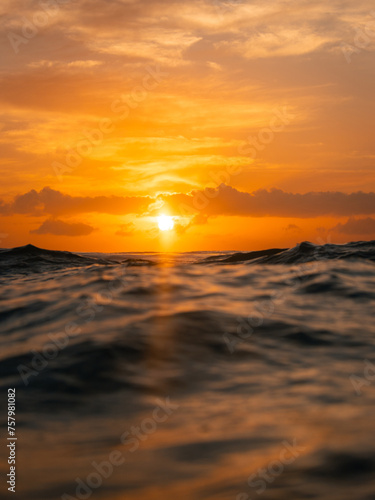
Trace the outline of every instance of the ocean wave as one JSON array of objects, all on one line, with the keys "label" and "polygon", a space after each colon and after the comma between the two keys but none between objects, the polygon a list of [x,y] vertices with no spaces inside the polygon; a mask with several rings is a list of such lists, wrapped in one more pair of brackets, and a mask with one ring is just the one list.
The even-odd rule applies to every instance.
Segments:
[{"label": "ocean wave", "polygon": [[80,256],[80,255],[66,251],[45,250],[29,244],[28,245],[11,249],[4,249],[0,250],[0,272],[8,274],[12,272],[22,274],[48,272],[57,269],[88,266],[98,264],[107,264],[108,260]]},{"label": "ocean wave", "polygon": [[[117,491],[124,500],[172,498],[220,498],[227,500],[253,498],[255,490],[248,478],[267,468],[271,481],[264,496],[273,500],[310,498],[350,500],[356,490],[356,499],[370,500],[375,451],[371,441],[375,390],[375,328],[373,320],[375,293],[374,241],[318,246],[305,242],[293,248],[243,253],[238,252],[173,254],[77,254],[44,250],[30,246],[0,251],[0,265],[4,272],[0,289],[0,390],[15,387],[17,398],[17,434],[23,449],[17,467],[28,489],[18,492],[26,500],[47,500],[75,494],[74,477],[88,478],[93,460],[99,464],[107,460],[111,451],[120,449],[126,462],[125,472],[105,478],[103,494],[110,500],[118,499]],[[285,455],[285,441],[303,450],[293,463],[290,459],[278,476],[278,460]],[[178,408],[164,421],[152,422],[155,406],[168,401]],[[121,438],[129,435],[140,451],[133,454]],[[48,464],[48,482],[38,476],[44,458]],[[5,433],[7,422],[3,418],[0,426]],[[139,429],[147,429],[136,438]]]},{"label": "ocean wave", "polygon": [[271,249],[259,251],[247,252],[238,252],[234,253],[229,256],[211,256],[197,263],[200,264],[237,264],[247,262],[254,264],[296,264],[336,259],[339,260],[366,260],[375,261],[375,241],[367,242],[355,242],[343,245],[328,244],[324,245],[315,245],[309,242],[303,242],[290,249]]},{"label": "ocean wave", "polygon": [[[8,249],[0,249],[0,274],[32,274],[72,268],[121,264],[130,267],[153,267],[165,264],[173,265],[173,259],[156,254],[151,258],[146,259],[135,255],[128,256],[123,254],[125,258],[119,259],[119,255],[113,256],[109,254],[79,254],[66,251],[47,250],[30,245]],[[360,260],[375,261],[375,241],[355,242],[344,245],[327,244],[320,246],[307,242],[303,242],[290,249],[281,249],[277,248],[248,252],[223,253],[218,255],[212,255],[195,261],[179,259],[175,261],[175,265],[186,265],[192,263],[202,265],[233,265],[247,263],[251,265],[289,265],[329,260]]]},{"label": "ocean wave", "polygon": [[[46,250],[29,244],[28,245],[11,249],[0,249],[0,274],[24,274],[50,272],[56,270],[94,266],[113,265],[117,265],[120,261],[112,259],[110,255],[95,256],[83,255],[66,251]],[[150,266],[158,265],[156,261],[138,258],[126,258],[120,262],[123,265],[131,267]]]}]

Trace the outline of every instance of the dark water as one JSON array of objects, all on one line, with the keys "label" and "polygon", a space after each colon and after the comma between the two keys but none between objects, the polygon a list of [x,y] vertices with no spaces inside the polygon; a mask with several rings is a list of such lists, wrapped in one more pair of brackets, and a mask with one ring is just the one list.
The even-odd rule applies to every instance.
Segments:
[{"label": "dark water", "polygon": [[[40,500],[90,498],[111,500],[212,499],[271,499],[375,500],[375,339],[374,314],[375,292],[375,242],[358,242],[342,246],[301,244],[290,250],[277,249],[251,253],[121,254],[75,254],[43,250],[30,246],[0,252],[0,320],[1,324],[0,381],[3,396],[9,387],[17,388],[17,498]],[[1,434],[6,437],[4,397],[2,399]],[[11,498],[2,481],[0,498]],[[8,471],[5,454],[1,462],[2,471]]]}]

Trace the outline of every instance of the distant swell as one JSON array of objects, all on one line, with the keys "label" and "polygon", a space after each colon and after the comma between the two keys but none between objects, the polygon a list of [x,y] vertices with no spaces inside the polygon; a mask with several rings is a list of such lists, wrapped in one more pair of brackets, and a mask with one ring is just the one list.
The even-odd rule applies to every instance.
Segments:
[{"label": "distant swell", "polygon": [[[87,255],[83,256],[66,251],[60,251],[41,249],[30,244],[28,245],[11,249],[0,249],[0,274],[9,274],[13,273],[20,274],[24,274],[46,272],[57,270],[96,265],[105,265],[119,263],[109,258],[92,257]],[[121,263],[127,266],[151,266],[157,263],[142,259],[132,259],[128,258]]]},{"label": "distant swell", "polygon": [[236,264],[250,261],[253,264],[295,264],[336,259],[337,260],[366,260],[375,261],[375,240],[368,242],[355,242],[342,245],[329,244],[321,246],[313,244],[309,242],[303,242],[290,249],[273,249],[243,253],[234,253],[229,256],[212,256],[199,262],[199,264]]},{"label": "distant swell", "polygon": [[32,245],[28,245],[7,250],[0,250],[0,272],[9,272],[28,273],[50,271],[55,269],[87,266],[99,263],[105,263],[105,261],[82,256],[66,251],[57,251],[41,249]]},{"label": "distant swell", "polygon": [[[46,250],[30,245],[20,247],[0,250],[0,275],[40,273],[66,269],[93,266],[120,264],[131,267],[153,267],[168,261],[168,255],[146,259],[140,258],[136,255],[122,254],[116,256],[112,254],[89,254],[81,255],[65,251]],[[228,253],[214,255],[195,261],[195,264],[206,265],[231,265],[247,263],[251,264],[272,265],[278,264],[285,265],[290,265],[317,261],[334,260],[360,260],[375,261],[375,241],[368,242],[355,242],[344,245],[329,244],[321,246],[307,242],[303,242],[290,249],[281,249],[277,248],[257,251]],[[180,259],[179,264],[190,264]]]}]

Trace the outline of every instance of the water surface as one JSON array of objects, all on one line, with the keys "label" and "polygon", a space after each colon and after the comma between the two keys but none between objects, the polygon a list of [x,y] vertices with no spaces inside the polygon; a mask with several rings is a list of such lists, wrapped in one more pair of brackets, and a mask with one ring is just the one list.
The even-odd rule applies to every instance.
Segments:
[{"label": "water surface", "polygon": [[[17,387],[17,496],[24,499],[87,498],[92,489],[94,498],[110,500],[213,499],[271,499],[375,500],[375,445],[373,440],[375,399],[374,305],[375,301],[375,242],[360,242],[341,246],[301,244],[290,250],[274,249],[262,252],[210,252],[175,254],[74,254],[48,251],[29,246],[0,252],[0,319],[1,323],[0,378],[3,394],[8,387]],[[97,472],[96,466],[113,456],[124,463]],[[9,468],[3,459],[2,470]]]}]

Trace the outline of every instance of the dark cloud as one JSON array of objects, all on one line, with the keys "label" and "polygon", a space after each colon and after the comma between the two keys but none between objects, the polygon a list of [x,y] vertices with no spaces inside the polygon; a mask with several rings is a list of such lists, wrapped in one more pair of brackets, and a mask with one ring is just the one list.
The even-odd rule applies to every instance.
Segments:
[{"label": "dark cloud", "polygon": [[87,197],[71,196],[52,189],[46,186],[39,192],[32,190],[22,195],[16,196],[12,203],[5,204],[0,201],[0,212],[4,215],[21,214],[39,216],[45,214],[51,215],[55,217],[62,215],[71,215],[83,213],[103,213],[117,215],[136,213],[143,213],[153,200],[149,197],[103,196]]},{"label": "dark cloud", "polygon": [[241,192],[232,187],[222,184],[218,188],[204,191],[195,191],[190,194],[176,194],[162,197],[167,205],[173,210],[184,214],[200,212],[208,216],[215,216],[224,215],[228,216],[277,217],[312,218],[322,216],[344,216],[375,214],[375,192],[365,193],[360,191],[353,193],[331,192],[311,192],[303,194],[293,193],[288,193],[278,189],[266,190],[259,190],[252,193]]},{"label": "dark cloud", "polygon": [[59,220],[50,219],[43,222],[41,226],[35,230],[30,231],[31,234],[38,234],[42,235],[46,234],[50,234],[58,236],[86,236],[91,234],[95,230],[92,226],[82,223],[70,223]]},{"label": "dark cloud", "polygon": [[[156,201],[162,201],[172,214],[179,216],[199,216],[195,223],[205,223],[208,217],[221,216],[230,216],[308,218],[323,216],[354,216],[375,214],[375,193],[371,192],[367,193],[359,191],[354,193],[332,192],[311,192],[303,194],[285,192],[279,189],[265,190],[259,190],[251,193],[241,192],[230,186],[223,184],[215,189],[199,190],[186,194],[161,195]],[[160,208],[152,210],[156,199],[146,196],[133,197],[121,196],[105,196],[85,197],[73,196],[45,187],[39,192],[32,190],[22,195],[16,196],[12,203],[5,204],[0,199],[0,213],[4,215],[20,214],[36,216],[49,215],[55,217],[88,213],[102,213],[116,215],[132,214],[141,215],[149,213],[156,215]],[[297,229],[288,225],[288,230]]]},{"label": "dark cloud", "polygon": [[375,219],[370,217],[359,219],[357,219],[350,217],[345,224],[338,223],[332,230],[342,234],[351,235],[375,235]]},{"label": "dark cloud", "polygon": [[191,227],[197,225],[203,225],[207,223],[208,221],[208,216],[204,214],[200,213],[196,213],[190,221],[184,224],[179,223],[175,224],[174,228],[177,233],[182,235],[183,234]]},{"label": "dark cloud", "polygon": [[294,224],[287,224],[289,225],[285,227],[284,230],[288,232],[299,232],[303,230],[298,226]]}]

